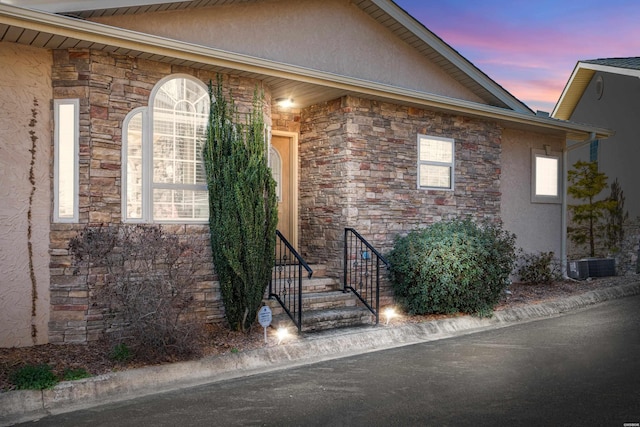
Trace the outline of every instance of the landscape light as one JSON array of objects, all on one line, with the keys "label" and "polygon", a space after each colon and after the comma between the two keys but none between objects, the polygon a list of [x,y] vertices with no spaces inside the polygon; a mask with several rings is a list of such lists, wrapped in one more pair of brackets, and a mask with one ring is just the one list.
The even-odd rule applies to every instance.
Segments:
[{"label": "landscape light", "polygon": [[384,314],[386,318],[386,326],[392,318],[397,316],[397,313],[396,313],[394,308],[392,307],[387,307],[384,312]]},{"label": "landscape light", "polygon": [[277,330],[276,334],[278,338],[278,345],[286,338],[288,337],[289,333],[288,334],[288,329],[285,327],[281,327]]}]

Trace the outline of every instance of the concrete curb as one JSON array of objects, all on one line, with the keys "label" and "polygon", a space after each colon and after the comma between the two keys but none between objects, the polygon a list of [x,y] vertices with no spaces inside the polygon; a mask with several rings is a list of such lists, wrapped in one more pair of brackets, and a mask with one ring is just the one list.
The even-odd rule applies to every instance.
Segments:
[{"label": "concrete curb", "polygon": [[340,330],[304,336],[293,342],[281,345],[275,345],[243,353],[221,355],[199,360],[111,373],[82,380],[63,382],[52,389],[41,391],[13,391],[0,394],[0,427],[34,420],[50,415],[58,414],[162,392],[236,378],[396,347],[446,338],[546,318],[581,309],[603,301],[640,294],[640,286],[640,282],[592,291],[579,295],[538,304],[524,306],[495,312],[492,318],[480,318],[469,316],[454,317],[430,322]]}]

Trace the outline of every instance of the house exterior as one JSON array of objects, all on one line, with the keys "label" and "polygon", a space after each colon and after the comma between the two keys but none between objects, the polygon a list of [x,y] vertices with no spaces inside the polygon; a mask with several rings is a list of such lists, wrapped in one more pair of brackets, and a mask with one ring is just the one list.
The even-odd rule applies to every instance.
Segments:
[{"label": "house exterior", "polygon": [[[207,83],[222,75],[225,90],[233,95],[241,113],[250,107],[255,88],[264,93],[263,107],[280,191],[280,229],[309,262],[327,264],[328,274],[341,275],[343,228],[353,227],[384,253],[391,248],[395,236],[442,219],[464,215],[496,221],[517,235],[517,245],[527,251],[564,251],[562,156],[567,141],[609,137],[610,130],[538,116],[394,3],[387,0],[289,0],[121,1],[116,8],[105,9],[100,1],[21,1],[27,8],[0,3],[0,187],[5,200],[0,209],[0,347],[82,342],[98,338],[103,324],[84,277],[75,275],[67,244],[86,224],[163,224],[171,233],[197,235],[207,242],[206,186],[198,172],[198,143],[208,107]],[[197,312],[204,321],[222,321],[223,309],[213,266],[200,271]],[[293,106],[280,106],[280,99],[291,99]]]},{"label": "house exterior", "polygon": [[[636,272],[638,252],[640,211],[640,190],[637,183],[640,182],[640,171],[637,166],[640,143],[638,136],[640,125],[637,119],[637,113],[640,109],[640,56],[629,58],[609,58],[579,61],[573,71],[551,116],[563,120],[570,120],[577,123],[588,123],[614,130],[615,134],[604,140],[600,140],[596,137],[584,143],[569,140],[567,160],[569,168],[578,161],[597,161],[599,171],[606,173],[610,184],[617,179],[624,193],[625,199],[625,209],[629,214],[629,221],[626,228],[626,235],[621,252],[616,255],[619,273]],[[569,248],[575,257],[582,255],[579,248]],[[604,190],[602,196],[607,197],[610,191]]]}]

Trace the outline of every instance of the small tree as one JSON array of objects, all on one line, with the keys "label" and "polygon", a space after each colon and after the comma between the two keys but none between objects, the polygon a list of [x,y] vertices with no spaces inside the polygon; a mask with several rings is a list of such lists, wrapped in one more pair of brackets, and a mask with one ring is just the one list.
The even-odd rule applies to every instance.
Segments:
[{"label": "small tree", "polygon": [[596,239],[599,235],[599,224],[607,212],[614,208],[616,202],[609,199],[597,200],[597,197],[607,185],[607,175],[598,171],[598,166],[596,162],[590,162],[578,161],[573,165],[573,169],[568,172],[568,181],[571,185],[567,189],[568,194],[576,199],[586,201],[586,203],[567,205],[572,215],[572,220],[575,225],[567,229],[571,239],[578,244],[589,243],[589,253],[591,257],[595,257],[595,247]]},{"label": "small tree", "polygon": [[209,220],[213,261],[220,283],[226,318],[232,329],[248,331],[254,322],[272,272],[275,243],[275,232],[277,224],[277,204],[274,181],[267,163],[265,141],[265,131],[261,103],[256,91],[254,95],[253,110],[248,114],[246,124],[241,124],[232,97],[228,105],[222,90],[222,79],[218,77],[215,93],[210,83],[211,105],[207,136],[203,155],[207,177],[209,196]]},{"label": "small tree", "polygon": [[607,221],[605,226],[607,249],[612,252],[618,252],[624,239],[624,224],[628,221],[629,215],[624,209],[625,197],[617,178],[616,178],[610,187],[610,194],[609,199],[612,203],[607,213]]}]

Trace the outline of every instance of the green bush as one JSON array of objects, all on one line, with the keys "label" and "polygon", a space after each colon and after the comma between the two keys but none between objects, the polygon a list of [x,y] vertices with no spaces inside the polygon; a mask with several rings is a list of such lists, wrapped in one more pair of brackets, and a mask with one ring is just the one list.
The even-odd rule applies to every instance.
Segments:
[{"label": "green bush", "polygon": [[516,272],[522,282],[529,284],[548,284],[561,279],[562,277],[560,262],[554,255],[554,252],[541,252],[537,254],[520,253],[519,262]]},{"label": "green bush", "polygon": [[64,370],[63,375],[63,380],[66,381],[70,381],[88,378],[92,375],[83,368],[79,368],[75,369],[68,368]]},{"label": "green bush", "polygon": [[479,225],[469,219],[457,219],[436,223],[427,228],[415,230],[403,237],[397,238],[393,249],[389,255],[390,266],[390,278],[397,300],[409,314],[449,313],[462,312],[483,315],[490,314],[508,283],[508,278],[516,260],[515,245],[515,235],[504,231],[500,226],[488,223]]},{"label": "green bush", "polygon": [[120,343],[115,345],[111,351],[109,355],[110,359],[117,362],[123,363],[127,362],[133,358],[133,353],[129,347],[124,343]]},{"label": "green bush", "polygon": [[38,365],[26,365],[14,372],[10,376],[10,381],[15,385],[17,389],[24,390],[41,390],[51,388],[58,383],[58,379],[52,370],[51,366],[44,364]]}]

